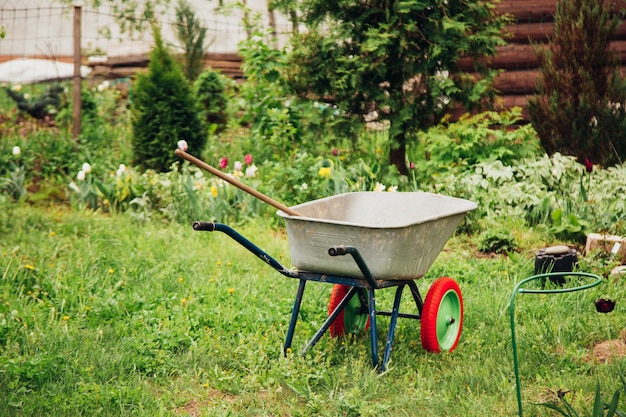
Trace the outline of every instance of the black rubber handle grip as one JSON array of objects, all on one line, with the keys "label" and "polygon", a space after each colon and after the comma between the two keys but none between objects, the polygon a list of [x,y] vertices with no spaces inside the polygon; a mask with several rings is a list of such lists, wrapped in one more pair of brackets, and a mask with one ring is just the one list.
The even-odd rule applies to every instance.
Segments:
[{"label": "black rubber handle grip", "polygon": [[338,246],[329,248],[328,253],[331,256],[342,256],[347,254],[348,252],[347,247],[342,245],[343,246]]},{"label": "black rubber handle grip", "polygon": [[193,223],[193,229],[196,231],[214,231],[215,229],[215,223],[213,222],[209,222],[197,221]]}]

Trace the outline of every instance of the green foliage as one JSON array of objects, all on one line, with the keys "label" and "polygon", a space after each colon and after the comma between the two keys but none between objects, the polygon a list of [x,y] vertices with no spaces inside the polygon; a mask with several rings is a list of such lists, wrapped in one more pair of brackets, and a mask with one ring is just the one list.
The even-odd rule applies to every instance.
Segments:
[{"label": "green foliage", "polygon": [[405,157],[406,145],[415,139],[415,134],[432,126],[446,113],[448,104],[460,102],[469,109],[495,93],[489,85],[494,72],[480,65],[472,70],[482,74],[480,79],[467,73],[458,73],[458,60],[462,57],[482,57],[494,54],[496,45],[502,45],[501,31],[506,19],[493,13],[493,5],[488,1],[462,2],[423,1],[419,2],[392,1],[383,4],[358,2],[329,2],[322,0],[311,0],[303,3],[304,19],[308,26],[307,32],[293,36],[289,70],[290,84],[300,96],[334,100],[342,112],[362,120],[373,115],[375,120],[389,122],[390,158],[402,174],[408,173]]},{"label": "green foliage", "polygon": [[452,123],[444,122],[432,127],[420,136],[421,141],[416,153],[411,153],[413,160],[417,161],[418,168],[415,173],[415,179],[418,183],[431,181],[432,176],[444,172],[454,166],[462,166],[469,167],[482,162],[500,161],[505,165],[510,165],[517,160],[541,155],[540,148],[535,132],[530,125],[516,127],[515,124],[521,120],[521,108],[516,108],[500,113],[488,112],[464,116],[457,122]]},{"label": "green foliage", "polygon": [[143,169],[152,169],[165,172],[177,159],[174,152],[178,140],[185,140],[196,155],[201,153],[207,140],[206,132],[200,119],[197,101],[190,86],[182,74],[178,66],[164,46],[159,31],[155,27],[155,48],[152,50],[148,73],[138,75],[134,88],[134,98],[132,111],[133,147],[135,164]]},{"label": "green foliage", "polygon": [[[243,102],[243,113],[240,120],[241,124],[250,126],[251,142],[258,160],[272,159],[277,156],[284,158],[292,158],[295,153],[302,138],[301,117],[300,113],[291,108],[289,99],[285,94],[281,74],[286,65],[284,53],[269,46],[262,33],[256,33],[240,45],[239,50],[243,58],[242,67],[246,81],[240,86],[239,94]],[[263,146],[257,147],[260,142]]]},{"label": "green foliage", "polygon": [[[85,125],[86,126],[96,124],[100,125],[98,106],[93,91],[83,88],[81,91],[81,131]],[[55,117],[55,123],[61,127],[67,129],[71,128],[73,121],[73,97],[69,97],[66,102]]]},{"label": "green foliage", "polygon": [[63,85],[56,83],[50,85],[45,91],[32,98],[27,94],[22,92],[21,86],[15,86],[12,88],[4,88],[9,96],[15,103],[19,111],[27,114],[36,119],[43,120],[47,118],[53,118],[66,103],[64,92],[65,89]]},{"label": "green foliage", "polygon": [[549,48],[539,52],[541,71],[540,95],[529,101],[528,109],[532,122],[540,137],[544,148],[550,154],[557,152],[574,156],[582,163],[585,159],[607,166],[623,162],[626,157],[626,83],[620,75],[619,62],[614,52],[610,48],[610,43],[624,11],[616,10],[611,0],[563,0],[558,2],[555,18],[555,33]]},{"label": "green foliage", "polygon": [[225,84],[222,76],[216,71],[210,69],[202,72],[194,83],[194,90],[201,107],[201,119],[207,124],[209,132],[214,133],[220,133],[225,129],[227,121],[227,97],[225,91]]},{"label": "green foliage", "polygon": [[200,26],[200,21],[196,18],[194,10],[187,0],[179,0],[176,9],[176,14],[175,33],[183,49],[183,69],[185,77],[192,83],[199,76],[203,68],[203,64],[202,60],[205,52],[205,46],[207,29]]},{"label": "green foliage", "polygon": [[515,238],[510,231],[510,230],[494,228],[480,234],[477,243],[477,248],[482,252],[502,253],[515,251],[518,247]]},{"label": "green foliage", "polygon": [[[626,416],[626,412],[618,409],[620,397],[622,393],[626,393],[626,380],[620,368],[619,373],[623,387],[614,392],[610,402],[607,403],[602,397],[600,389],[600,383],[597,381],[594,399],[591,410],[591,414],[583,414],[592,417],[610,417],[617,416],[622,417]],[[555,411],[566,417],[579,417],[580,415],[565,398],[565,394],[560,394],[559,398],[563,407],[559,407],[549,403],[541,403],[540,405]]]},{"label": "green foliage", "polygon": [[593,169],[591,185],[587,191],[587,200],[583,199],[580,184],[580,178],[587,175],[584,166],[576,162],[575,158],[561,155],[557,153],[550,157],[546,155],[536,158],[529,158],[513,162],[509,167],[500,161],[484,162],[468,166],[457,165],[434,174],[430,183],[423,183],[418,189],[463,197],[478,203],[478,209],[471,214],[479,218],[488,218],[510,217],[523,219],[531,226],[547,227],[561,238],[580,242],[584,233],[601,230],[610,234],[623,234],[625,230],[626,203],[623,199],[613,197],[626,192],[626,186],[622,178],[626,169],[623,165],[605,169]]}]

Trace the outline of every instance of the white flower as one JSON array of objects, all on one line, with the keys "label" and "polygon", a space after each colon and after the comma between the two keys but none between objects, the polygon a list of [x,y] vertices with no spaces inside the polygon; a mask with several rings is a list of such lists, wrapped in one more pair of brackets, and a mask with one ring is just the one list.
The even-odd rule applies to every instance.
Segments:
[{"label": "white flower", "polygon": [[78,172],[77,176],[77,180],[82,181],[84,181],[86,177],[86,173],[82,170]]},{"label": "white flower", "polygon": [[234,170],[237,171],[242,171],[243,167],[242,162],[238,161],[235,161],[234,166]]},{"label": "white flower", "polygon": [[90,173],[92,169],[89,163],[83,163],[82,167],[82,171],[86,172],[84,173],[86,174]]},{"label": "white flower", "polygon": [[109,81],[107,80],[105,80],[105,81],[98,85],[97,88],[98,91],[101,92],[107,89],[110,85]]},{"label": "white flower", "polygon": [[17,92],[21,91],[22,89],[22,85],[20,84],[15,84],[17,85],[12,86],[11,90]]},{"label": "white flower", "polygon": [[308,184],[306,183],[302,183],[300,187],[303,191],[308,189]]},{"label": "white flower", "polygon": [[377,182],[374,188],[374,191],[377,192],[381,192],[385,190],[386,188],[386,186],[378,182]]},{"label": "white flower", "polygon": [[126,167],[125,164],[120,164],[116,172],[116,176],[119,177],[121,177],[124,173],[126,171]]},{"label": "white flower", "polygon": [[177,142],[177,146],[180,150],[184,151],[187,151],[188,149],[188,143],[184,140],[180,140]]},{"label": "white flower", "polygon": [[29,100],[30,98],[30,94],[26,93],[23,95],[23,97],[25,100]]},{"label": "white flower", "polygon": [[75,182],[73,182],[73,181],[69,183],[69,188],[77,193],[81,192],[80,191],[80,189]]},{"label": "white flower", "polygon": [[21,148],[18,146],[14,146],[12,149],[12,154],[15,156],[19,156],[21,153]]},{"label": "white flower", "polygon": [[254,164],[246,168],[245,173],[246,177],[247,177],[251,178],[256,176],[256,173],[258,169]]},{"label": "white flower", "polygon": [[397,192],[397,189],[398,187],[394,185],[392,186],[391,186],[386,190],[389,192]]}]

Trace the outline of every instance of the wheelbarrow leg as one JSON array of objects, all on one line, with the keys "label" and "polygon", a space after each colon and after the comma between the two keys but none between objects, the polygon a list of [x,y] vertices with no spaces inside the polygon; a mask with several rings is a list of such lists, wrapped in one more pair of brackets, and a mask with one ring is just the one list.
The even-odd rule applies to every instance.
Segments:
[{"label": "wheelbarrow leg", "polygon": [[298,316],[306,284],[306,280],[300,278],[295,300],[289,325],[285,343],[284,348],[284,354],[286,355],[291,346],[294,334]]},{"label": "wheelbarrow leg", "polygon": [[402,293],[405,285],[404,284],[397,287],[390,322],[386,344],[381,370],[383,373],[386,369],[387,362],[388,362],[390,357],[394,336],[395,338],[395,329],[399,312],[400,305]]},{"label": "wheelbarrow leg", "polygon": [[419,314],[420,318],[421,317],[423,308],[423,301],[418,289],[417,286],[414,281],[408,281],[407,286],[408,284],[410,289],[418,310]]},{"label": "wheelbarrow leg", "polygon": [[374,368],[378,367],[379,363],[378,356],[378,345],[377,328],[376,317],[375,294],[375,288],[368,288],[368,305],[370,321],[370,337],[371,349],[372,363]]},{"label": "wheelbarrow leg", "polygon": [[351,287],[346,295],[328,317],[322,326],[315,334],[313,337],[305,347],[302,352],[303,355],[319,341],[323,335],[328,329],[333,322],[348,303],[357,292],[359,290],[355,287]]}]

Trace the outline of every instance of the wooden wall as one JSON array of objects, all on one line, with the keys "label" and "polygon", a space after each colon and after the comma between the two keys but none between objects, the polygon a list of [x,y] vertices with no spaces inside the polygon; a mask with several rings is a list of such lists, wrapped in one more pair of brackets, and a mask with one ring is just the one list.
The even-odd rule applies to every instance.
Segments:
[{"label": "wooden wall", "polygon": [[[537,55],[531,43],[536,44],[546,43],[553,34],[557,0],[502,0],[497,7],[499,13],[512,15],[514,20],[512,24],[507,27],[507,36],[508,46],[498,47],[498,53],[488,61],[491,68],[503,70],[496,78],[495,86],[500,93],[502,107],[507,108],[519,106],[525,109],[528,97],[536,93],[539,75]],[[622,57],[623,73],[626,73],[626,20],[617,29],[611,47]],[[471,70],[471,62],[467,60],[462,60],[459,65],[465,70]],[[618,7],[626,8],[626,0],[613,0]],[[528,117],[525,111],[524,116]]]}]

